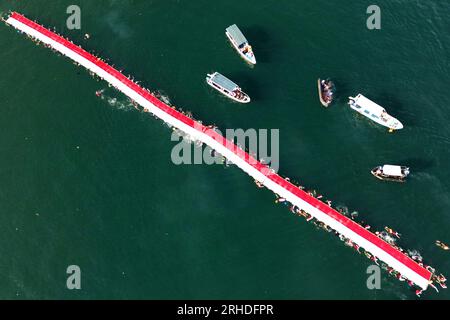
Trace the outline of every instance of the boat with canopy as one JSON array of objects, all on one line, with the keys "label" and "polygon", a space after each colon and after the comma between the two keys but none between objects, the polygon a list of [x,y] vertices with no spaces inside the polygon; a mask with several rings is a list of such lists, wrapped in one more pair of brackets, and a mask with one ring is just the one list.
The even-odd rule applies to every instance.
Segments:
[{"label": "boat with canopy", "polygon": [[225,33],[232,44],[244,60],[251,64],[256,64],[256,59],[252,49],[247,40],[235,23],[227,28]]},{"label": "boat with canopy", "polygon": [[221,74],[217,72],[212,73],[214,74],[208,74],[206,78],[207,83],[212,87],[231,99],[237,102],[242,103],[250,103],[250,97],[245,93],[242,90],[239,86],[232,81]]},{"label": "boat with canopy", "polygon": [[379,166],[371,170],[372,175],[381,180],[386,180],[390,181],[403,182],[405,181],[410,172],[408,167],[404,166],[392,165],[382,165],[384,166]]}]

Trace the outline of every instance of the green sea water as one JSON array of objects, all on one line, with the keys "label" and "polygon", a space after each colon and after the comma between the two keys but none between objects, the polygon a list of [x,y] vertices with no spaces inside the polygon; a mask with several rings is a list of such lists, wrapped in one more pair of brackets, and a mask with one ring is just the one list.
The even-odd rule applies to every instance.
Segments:
[{"label": "green sea water", "polygon": [[[160,121],[135,110],[123,96],[72,63],[1,24],[0,35],[0,299],[167,299],[416,299],[413,290],[382,272],[381,290],[368,290],[366,284],[369,261],[344,245],[338,239],[291,214],[284,206],[275,205],[272,192],[256,188],[251,178],[237,168],[214,165],[174,165],[169,157],[176,142],[170,141],[171,130]],[[388,225],[402,233],[401,246],[419,250],[427,262],[449,276],[450,254],[434,246],[435,239],[450,243],[450,97],[447,92],[450,51],[450,4],[446,1],[376,0],[381,10],[381,30],[366,29],[367,8],[373,1],[280,0],[238,1],[177,0],[75,1],[81,7],[81,30],[68,30],[66,9],[74,1],[0,1],[0,13],[16,10],[65,35],[88,50],[108,59],[152,90],[160,90],[177,106],[192,112],[196,118],[223,128],[280,129],[280,173],[322,192],[337,205],[347,205],[378,230]],[[382,105],[405,124],[404,130],[391,134],[347,108],[347,97],[360,92]],[[217,70],[239,83],[254,101],[247,105],[234,104],[205,85],[205,74]],[[250,69],[225,39],[224,28],[237,22],[253,46],[259,64]],[[387,163],[410,165],[412,173],[407,184],[381,183],[369,174],[371,167]],[[318,77],[330,77],[336,82],[338,101],[327,110],[318,103],[316,83]],[[75,264],[81,267],[81,290],[66,289],[66,267]],[[450,299],[449,290],[437,294],[430,287],[423,299]],[[105,101],[93,93],[105,88]]]}]

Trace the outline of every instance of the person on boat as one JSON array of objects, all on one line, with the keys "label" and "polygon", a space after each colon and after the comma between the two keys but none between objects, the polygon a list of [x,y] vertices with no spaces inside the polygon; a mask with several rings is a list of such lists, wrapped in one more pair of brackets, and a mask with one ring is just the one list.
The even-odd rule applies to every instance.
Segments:
[{"label": "person on boat", "polygon": [[437,241],[435,242],[437,246],[444,250],[450,250],[450,247],[439,240],[435,240]]}]

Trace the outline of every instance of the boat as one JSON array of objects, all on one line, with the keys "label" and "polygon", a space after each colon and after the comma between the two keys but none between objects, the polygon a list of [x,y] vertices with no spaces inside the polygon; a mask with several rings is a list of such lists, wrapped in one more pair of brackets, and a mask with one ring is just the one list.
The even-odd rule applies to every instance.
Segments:
[{"label": "boat", "polygon": [[244,60],[253,65],[256,64],[256,59],[252,49],[247,40],[235,23],[227,28],[225,32],[230,41],[235,48]]},{"label": "boat", "polygon": [[384,166],[379,166],[371,170],[372,175],[381,180],[393,181],[400,182],[404,182],[406,178],[410,173],[409,168],[405,166],[391,165],[382,165]]},{"label": "boat", "polygon": [[319,98],[321,103],[324,107],[328,107],[333,101],[334,97],[333,98],[334,90],[334,83],[329,80],[321,80],[319,77],[318,82],[318,88]]},{"label": "boat", "polygon": [[214,72],[213,74],[207,74],[206,80],[209,85],[223,94],[235,101],[242,103],[249,103],[251,100],[249,96],[245,93],[242,90],[239,86],[218,72]]},{"label": "boat", "polygon": [[383,126],[387,127],[391,130],[399,130],[403,128],[403,126],[401,122],[395,118],[389,115],[384,108],[367,98],[361,94],[359,94],[355,97],[349,97],[349,104],[352,109],[356,111],[375,122]]}]

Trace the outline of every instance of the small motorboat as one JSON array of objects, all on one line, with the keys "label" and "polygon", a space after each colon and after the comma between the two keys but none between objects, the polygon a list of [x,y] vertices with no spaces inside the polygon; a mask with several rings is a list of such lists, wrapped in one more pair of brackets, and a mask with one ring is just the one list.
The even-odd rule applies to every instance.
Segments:
[{"label": "small motorboat", "polygon": [[334,85],[332,81],[328,80],[321,80],[319,77],[318,82],[318,88],[319,98],[321,103],[324,107],[328,107],[333,101],[334,97]]},{"label": "small motorboat", "polygon": [[248,62],[253,65],[256,64],[256,59],[252,49],[247,40],[235,23],[227,28],[225,33],[234,47],[238,52],[244,60]]},{"label": "small motorboat", "polygon": [[231,99],[240,103],[249,103],[251,100],[249,96],[245,93],[242,90],[239,86],[218,72],[214,72],[213,74],[207,74],[206,80],[209,85]]},{"label": "small motorboat", "polygon": [[381,180],[394,181],[399,182],[403,182],[407,179],[406,178],[410,173],[409,168],[405,166],[391,165],[382,165],[384,166],[379,166],[371,170],[372,175]]},{"label": "small motorboat", "polygon": [[387,127],[391,130],[399,130],[403,128],[403,126],[401,122],[395,118],[389,115],[384,108],[369,99],[360,94],[355,97],[349,97],[349,104],[351,108],[361,114],[375,122],[383,126]]}]

